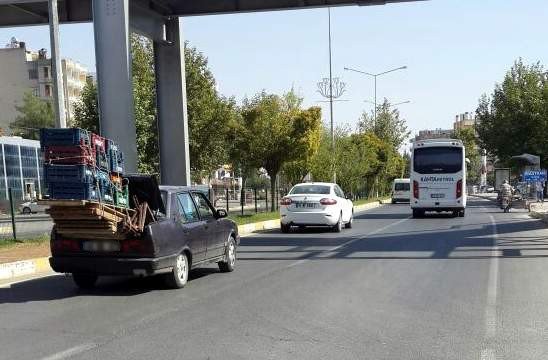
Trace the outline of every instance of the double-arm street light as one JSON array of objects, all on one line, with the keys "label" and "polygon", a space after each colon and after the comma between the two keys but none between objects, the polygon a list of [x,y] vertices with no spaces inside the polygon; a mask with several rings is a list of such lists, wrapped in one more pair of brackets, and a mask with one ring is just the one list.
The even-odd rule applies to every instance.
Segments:
[{"label": "double-arm street light", "polygon": [[[411,103],[411,101],[409,100],[401,102],[400,102],[393,104],[389,103],[390,107],[394,107],[399,105]],[[371,101],[367,100],[365,100],[363,101],[367,103],[374,104],[376,107],[376,102]]]},{"label": "double-arm street light", "polygon": [[374,107],[375,105],[374,112],[374,122],[376,125],[377,109],[377,77],[393,72],[400,70],[407,69],[407,66],[403,66],[396,68],[385,71],[378,73],[375,74],[355,69],[346,67],[345,66],[344,70],[356,72],[365,75],[370,76],[374,78],[374,91],[375,95]]}]

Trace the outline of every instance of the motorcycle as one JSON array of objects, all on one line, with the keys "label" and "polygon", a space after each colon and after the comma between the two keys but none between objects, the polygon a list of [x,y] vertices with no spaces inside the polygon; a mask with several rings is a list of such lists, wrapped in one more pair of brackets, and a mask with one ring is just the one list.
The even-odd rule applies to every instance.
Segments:
[{"label": "motorcycle", "polygon": [[508,196],[503,196],[501,200],[501,210],[502,208],[504,212],[507,213],[510,211],[512,203],[512,198]]}]

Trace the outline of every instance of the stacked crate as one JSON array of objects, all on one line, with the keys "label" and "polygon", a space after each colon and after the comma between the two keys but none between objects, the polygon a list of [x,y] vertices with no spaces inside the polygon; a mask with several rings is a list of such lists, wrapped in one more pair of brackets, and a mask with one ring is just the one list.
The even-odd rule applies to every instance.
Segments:
[{"label": "stacked crate", "polygon": [[113,184],[113,196],[114,204],[121,207],[129,207],[129,194],[128,187],[123,178],[124,169],[125,167],[123,155],[116,143],[109,139],[107,139],[105,145],[109,160],[110,176],[111,183]]},{"label": "stacked crate", "polygon": [[98,135],[82,129],[68,129],[41,129],[41,146],[44,153],[44,178],[49,191],[50,198],[58,200],[91,200],[126,208],[129,204],[127,186],[123,186],[123,162],[114,162],[115,166],[111,160],[111,148],[115,148],[117,153],[121,153],[113,142]]}]

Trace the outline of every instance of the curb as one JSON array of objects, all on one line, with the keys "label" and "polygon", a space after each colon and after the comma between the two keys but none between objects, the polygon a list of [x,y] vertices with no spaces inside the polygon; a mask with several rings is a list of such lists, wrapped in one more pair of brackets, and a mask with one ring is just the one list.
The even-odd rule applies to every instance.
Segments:
[{"label": "curb", "polygon": [[43,258],[38,258],[8,263],[0,264],[0,280],[9,280],[17,277],[31,275],[47,271],[51,271],[48,257],[41,257]]},{"label": "curb", "polygon": [[[0,264],[0,280],[9,280],[24,276],[32,275],[52,271],[49,264],[49,257],[41,257],[43,258],[38,258]],[[238,231],[241,236],[246,236],[258,231],[278,229],[280,228],[280,220],[278,219],[265,221],[238,226]],[[354,212],[359,212],[375,208],[381,207],[385,203],[377,202],[354,206]]]}]

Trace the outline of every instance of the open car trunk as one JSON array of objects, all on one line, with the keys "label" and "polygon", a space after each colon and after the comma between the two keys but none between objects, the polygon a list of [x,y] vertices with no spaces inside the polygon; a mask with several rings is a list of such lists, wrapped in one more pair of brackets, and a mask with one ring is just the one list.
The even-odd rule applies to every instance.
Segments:
[{"label": "open car trunk", "polygon": [[146,202],[151,210],[155,213],[158,212],[164,214],[166,212],[164,204],[156,177],[151,175],[135,174],[129,174],[125,176],[128,181],[130,208],[134,209],[136,208],[135,197],[139,203]]}]

